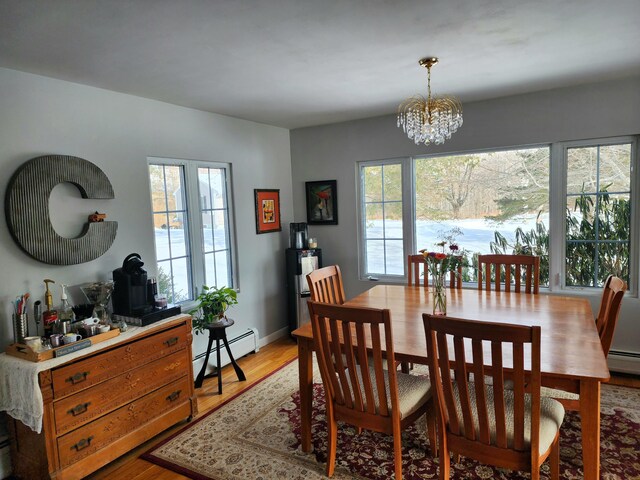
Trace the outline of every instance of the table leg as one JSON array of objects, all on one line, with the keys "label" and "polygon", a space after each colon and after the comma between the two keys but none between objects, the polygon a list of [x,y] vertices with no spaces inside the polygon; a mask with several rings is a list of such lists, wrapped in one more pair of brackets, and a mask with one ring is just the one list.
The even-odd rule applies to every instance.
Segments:
[{"label": "table leg", "polygon": [[201,388],[205,375],[206,370],[208,363],[210,353],[213,340],[213,335],[209,334],[208,346],[204,362],[201,369],[196,378],[195,383],[195,388]]},{"label": "table leg", "polygon": [[299,385],[300,389],[301,431],[301,445],[304,452],[311,452],[311,422],[312,412],[313,390],[312,350],[311,339],[298,338]]},{"label": "table leg", "polygon": [[598,480],[600,471],[600,382],[593,380],[582,380],[580,383],[580,411],[582,434],[582,444],[584,476],[584,480]]}]

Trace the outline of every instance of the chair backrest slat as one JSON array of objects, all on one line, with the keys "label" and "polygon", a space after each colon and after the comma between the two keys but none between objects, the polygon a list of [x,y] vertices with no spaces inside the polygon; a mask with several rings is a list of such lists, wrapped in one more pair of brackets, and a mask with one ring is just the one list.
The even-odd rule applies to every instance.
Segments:
[{"label": "chair backrest slat", "polygon": [[493,341],[491,345],[492,359],[492,372],[494,404],[494,414],[496,421],[496,445],[501,448],[507,448],[507,440],[505,414],[505,408],[504,397],[500,394],[505,390],[504,381],[503,359],[502,348],[502,343],[498,341]]},{"label": "chair backrest slat", "polygon": [[[491,290],[491,279],[494,278],[494,291],[500,291],[503,284],[502,280],[504,277],[504,290],[508,292],[514,287],[514,291],[536,294],[539,293],[540,257],[527,255],[513,255],[491,254],[491,255],[478,255],[478,289],[482,289]],[[524,289],[522,282],[524,276]],[[504,267],[504,275],[501,273]]]},{"label": "chair backrest slat", "polygon": [[309,287],[311,299],[313,301],[332,304],[342,305],[346,301],[340,268],[338,265],[333,265],[314,270],[307,275],[307,282]]},{"label": "chair backrest slat", "polygon": [[518,373],[513,376],[514,413],[514,448],[520,451],[524,450],[525,444],[524,434],[525,428],[525,402],[524,379],[524,352],[523,343],[514,343],[512,348],[513,366],[513,371]]},{"label": "chair backrest slat", "polygon": [[[474,362],[471,366],[475,382],[475,390],[477,409],[479,432],[478,431],[479,441],[485,444],[490,444],[490,428],[488,411],[485,384],[483,380],[485,375],[484,366],[484,362]],[[481,340],[472,340],[473,358],[483,358],[484,354],[483,344]]]}]

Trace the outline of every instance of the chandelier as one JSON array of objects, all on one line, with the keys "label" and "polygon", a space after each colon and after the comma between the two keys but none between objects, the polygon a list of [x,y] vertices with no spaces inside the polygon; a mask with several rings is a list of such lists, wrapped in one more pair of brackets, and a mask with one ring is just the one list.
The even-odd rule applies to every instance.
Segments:
[{"label": "chandelier", "polygon": [[427,99],[420,95],[416,95],[407,99],[398,106],[397,127],[402,126],[404,132],[417,144],[423,143],[427,145],[431,143],[442,144],[463,124],[462,111],[462,106],[459,100],[452,96],[431,97],[431,67],[438,62],[438,58],[428,57],[420,60],[419,64],[427,69],[428,75],[428,94]]}]

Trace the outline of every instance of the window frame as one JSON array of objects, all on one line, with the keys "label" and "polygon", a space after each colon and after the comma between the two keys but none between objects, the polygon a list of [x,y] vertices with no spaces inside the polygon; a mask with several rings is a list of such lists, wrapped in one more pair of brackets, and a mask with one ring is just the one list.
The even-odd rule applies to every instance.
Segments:
[{"label": "window frame", "polygon": [[[563,213],[557,226],[562,233],[557,243],[561,240],[562,244],[557,251],[559,265],[556,265],[559,278],[557,282],[559,289],[567,292],[591,291],[601,287],[579,286],[570,286],[566,284],[566,252],[567,244],[566,239],[567,235],[564,211],[566,207],[568,166],[568,150],[572,148],[581,148],[625,144],[630,144],[630,219],[629,280],[628,290],[634,296],[638,296],[638,279],[640,271],[640,263],[638,246],[639,218],[639,211],[637,204],[640,198],[637,191],[640,184],[638,177],[640,171],[638,153],[638,136],[618,136],[611,137],[581,140],[576,141],[558,142],[557,147],[558,158],[557,167],[560,171],[556,190],[563,197],[556,199],[562,203]],[[554,236],[550,233],[550,252]]]},{"label": "window frame", "polygon": [[412,181],[410,172],[408,172],[405,163],[410,157],[395,158],[378,160],[357,162],[356,167],[356,188],[358,205],[356,210],[357,224],[358,260],[359,279],[374,281],[380,280],[391,283],[400,283],[400,281],[406,281],[406,265],[403,265],[403,275],[379,274],[377,273],[372,275],[367,272],[366,253],[366,238],[365,240],[366,228],[365,224],[366,218],[366,213],[364,193],[364,177],[361,173],[363,168],[390,165],[400,165],[401,171],[402,193],[403,248],[405,252],[410,250],[412,244],[410,238],[406,238],[406,229],[409,224],[412,231],[414,227],[411,224],[412,211],[412,206],[407,204],[405,200],[405,190],[407,183]]},{"label": "window frame", "polygon": [[[381,281],[387,283],[407,283],[406,261],[403,266],[404,275],[379,275],[366,273],[366,256],[364,218],[364,194],[362,168],[387,164],[400,164],[402,171],[404,257],[417,251],[415,217],[415,161],[420,159],[534,148],[549,148],[549,286],[540,289],[548,292],[591,293],[600,287],[566,286],[566,223],[565,219],[567,174],[567,150],[571,148],[600,146],[631,143],[631,177],[630,182],[631,220],[629,274],[629,287],[628,294],[638,297],[640,269],[640,209],[638,205],[640,198],[640,163],[638,147],[639,136],[633,135],[570,141],[517,145],[502,147],[478,149],[372,160],[364,160],[356,162],[356,197],[359,279],[363,281]],[[471,287],[475,285],[468,282],[465,286]]]},{"label": "window frame", "polygon": [[[240,292],[237,262],[237,249],[235,225],[232,167],[231,163],[158,157],[147,157],[147,168],[152,165],[177,166],[182,168],[184,184],[185,215],[187,219],[186,224],[189,238],[187,244],[189,262],[187,266],[192,285],[189,294],[190,298],[178,303],[187,307],[195,303],[201,288],[205,283],[205,264],[203,230],[200,184],[198,173],[198,168],[221,169],[225,171],[225,181],[229,252],[228,257],[231,285],[226,285]],[[156,266],[157,267],[158,258],[154,238],[154,250]],[[153,219],[153,204],[151,211]]]}]

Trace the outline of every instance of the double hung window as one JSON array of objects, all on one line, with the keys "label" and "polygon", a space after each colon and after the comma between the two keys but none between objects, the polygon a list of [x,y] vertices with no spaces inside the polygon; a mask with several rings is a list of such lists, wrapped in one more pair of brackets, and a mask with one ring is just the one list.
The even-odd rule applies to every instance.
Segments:
[{"label": "double hung window", "polygon": [[230,188],[230,165],[204,162],[149,158],[149,174],[152,200],[154,233],[157,263],[158,285],[160,292],[167,294],[169,301],[175,303],[185,302],[194,299],[202,285],[237,287],[234,264],[232,214]]}]

